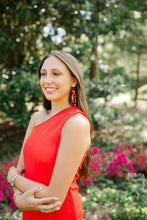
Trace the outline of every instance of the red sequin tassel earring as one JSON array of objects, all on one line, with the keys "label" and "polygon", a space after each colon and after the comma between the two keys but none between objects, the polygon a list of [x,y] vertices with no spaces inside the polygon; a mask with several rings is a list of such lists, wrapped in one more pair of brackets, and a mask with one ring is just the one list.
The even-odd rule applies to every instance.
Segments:
[{"label": "red sequin tassel earring", "polygon": [[72,102],[75,107],[76,105],[76,100],[77,102],[76,93],[74,87],[72,87]]}]

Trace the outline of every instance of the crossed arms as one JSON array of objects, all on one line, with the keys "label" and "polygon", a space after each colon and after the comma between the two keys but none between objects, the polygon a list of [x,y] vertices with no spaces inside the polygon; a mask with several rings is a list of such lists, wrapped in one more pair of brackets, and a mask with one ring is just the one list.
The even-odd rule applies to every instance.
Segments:
[{"label": "crossed arms", "polygon": [[[31,180],[20,174],[15,180],[15,189],[14,189],[16,197],[15,198],[15,202],[18,207],[23,210],[39,210],[43,212],[51,212],[59,209],[61,206],[67,194],[68,190],[77,171],[85,152],[86,152],[90,145],[91,138],[90,137],[90,125],[88,120],[84,116],[80,114],[76,114],[66,121],[66,122],[62,129],[61,134],[61,139],[57,156],[55,164],[50,183],[48,186]],[[22,147],[17,168],[11,167],[8,173],[8,182],[11,182],[12,178],[19,172],[24,169],[23,153],[23,147]],[[24,144],[32,129],[35,124],[35,116],[33,116],[28,127],[24,141]]]}]

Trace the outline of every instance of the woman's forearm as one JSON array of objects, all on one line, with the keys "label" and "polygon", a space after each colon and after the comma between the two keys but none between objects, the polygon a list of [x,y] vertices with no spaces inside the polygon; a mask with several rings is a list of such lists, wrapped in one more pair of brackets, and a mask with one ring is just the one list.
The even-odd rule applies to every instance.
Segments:
[{"label": "woman's forearm", "polygon": [[[45,185],[38,182],[33,181],[21,175],[18,175],[15,180],[15,188],[24,193],[25,192],[32,188],[37,186],[37,187],[41,188],[40,187],[43,189],[45,189],[49,188]],[[9,183],[11,183],[12,178],[17,174],[18,174],[18,172],[17,168],[13,167],[11,167],[8,173],[8,174],[7,178]],[[43,193],[40,193],[39,196],[41,199],[41,194]]]},{"label": "woman's forearm", "polygon": [[[33,181],[23,176],[20,175],[16,178],[15,183],[15,187],[19,190],[24,193],[25,192],[30,189],[37,186],[38,187],[40,187],[45,190],[46,189],[47,191],[48,187],[47,186],[41,183]],[[40,199],[42,197],[43,197],[45,196],[41,193],[42,189],[39,194]],[[46,196],[47,198],[47,195]]]},{"label": "woman's forearm", "polygon": [[[26,191],[33,189],[31,188],[38,187],[43,189],[37,191],[37,192],[34,193],[34,197],[37,199],[45,198],[43,199],[48,198],[56,198],[54,197],[58,198],[56,197],[58,196],[53,194],[51,188],[43,184],[33,181],[23,176],[19,175],[15,180],[15,185],[16,191],[18,190],[22,192],[23,193],[28,192]],[[15,169],[13,169],[11,175],[16,175],[16,173],[17,173]],[[57,204],[58,207],[60,207],[63,201],[64,200],[60,199],[60,204]],[[19,201],[20,203],[20,200]]]},{"label": "woman's forearm", "polygon": [[[30,180],[23,176],[19,175],[18,175],[15,180],[14,185],[15,183],[14,192],[14,200],[16,204],[16,206],[22,210],[38,210],[44,212],[52,212],[58,210],[61,204],[56,196],[48,196],[48,190],[47,192],[48,187],[46,185]],[[16,168],[12,167],[8,173],[8,180],[10,183],[12,179],[18,172]],[[39,191],[39,196],[37,196],[37,194]]]}]

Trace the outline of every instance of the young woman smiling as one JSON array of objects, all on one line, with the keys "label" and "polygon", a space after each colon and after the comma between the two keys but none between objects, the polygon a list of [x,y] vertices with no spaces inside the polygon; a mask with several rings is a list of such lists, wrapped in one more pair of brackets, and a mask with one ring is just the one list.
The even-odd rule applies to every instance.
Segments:
[{"label": "young woman smiling", "polygon": [[23,209],[23,220],[30,220],[83,220],[82,201],[78,191],[79,187],[76,183],[77,178],[83,176],[87,178],[89,173],[89,169],[91,157],[90,142],[91,144],[91,123],[87,104],[84,93],[84,89],[82,75],[78,64],[75,58],[69,54],[61,52],[52,52],[51,54],[46,56],[41,62],[38,71],[39,80],[42,93],[44,110],[33,114],[28,127],[20,155],[17,168],[11,167],[8,173],[8,181],[14,186],[14,199],[18,208]]}]

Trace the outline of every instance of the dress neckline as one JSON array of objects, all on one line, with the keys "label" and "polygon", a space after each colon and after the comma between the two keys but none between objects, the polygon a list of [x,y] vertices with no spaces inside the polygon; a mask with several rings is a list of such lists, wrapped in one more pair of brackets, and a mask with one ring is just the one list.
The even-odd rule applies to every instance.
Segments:
[{"label": "dress neckline", "polygon": [[55,117],[59,115],[65,111],[69,110],[71,108],[78,109],[76,108],[80,109],[79,108],[78,106],[71,106],[66,108],[65,108],[60,111],[52,116],[50,117],[46,120],[38,124],[33,127],[34,128],[38,127],[44,124]]}]

